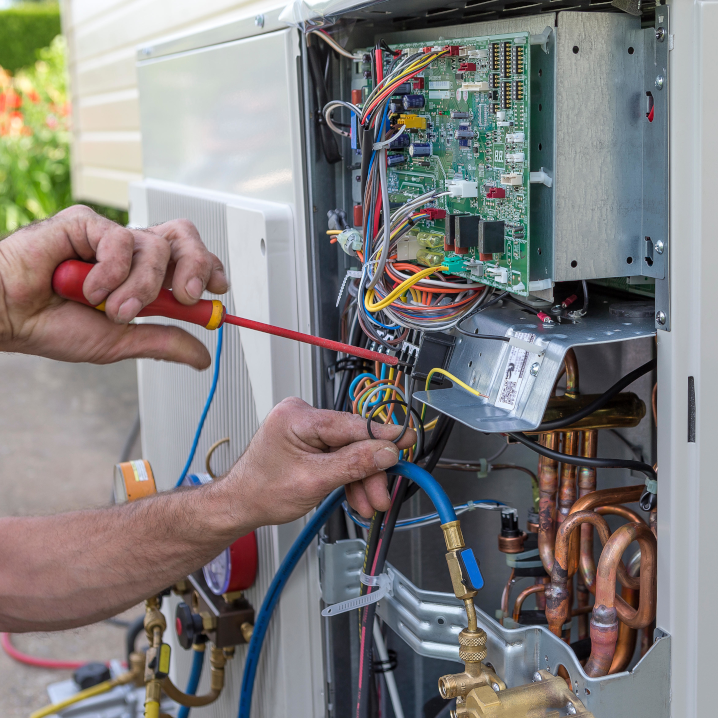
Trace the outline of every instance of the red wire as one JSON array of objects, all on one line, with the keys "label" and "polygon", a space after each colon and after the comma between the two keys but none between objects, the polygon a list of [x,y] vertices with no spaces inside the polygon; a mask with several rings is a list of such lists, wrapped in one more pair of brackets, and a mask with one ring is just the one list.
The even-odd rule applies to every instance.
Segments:
[{"label": "red wire", "polygon": [[39,658],[24,653],[15,648],[12,644],[10,633],[0,633],[0,644],[7,655],[14,660],[20,663],[40,668],[74,670],[79,668],[87,663],[87,661],[65,661]]},{"label": "red wire", "polygon": [[647,118],[649,122],[652,122],[654,118],[654,112],[655,106],[656,105],[652,106],[649,113],[647,114]]}]

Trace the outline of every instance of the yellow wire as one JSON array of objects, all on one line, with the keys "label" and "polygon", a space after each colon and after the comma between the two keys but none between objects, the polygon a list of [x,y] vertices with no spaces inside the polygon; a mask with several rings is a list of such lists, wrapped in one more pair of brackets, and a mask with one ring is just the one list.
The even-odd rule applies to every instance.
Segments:
[{"label": "yellow wire", "polygon": [[122,676],[117,679],[108,680],[97,685],[79,692],[71,697],[65,700],[55,704],[49,705],[32,713],[30,718],[42,718],[59,712],[69,706],[84,700],[109,691],[116,686],[128,681],[120,681],[125,676]]},{"label": "yellow wire", "polygon": [[424,426],[424,430],[427,431],[431,430],[435,428],[438,421],[438,417],[437,417],[429,423]]},{"label": "yellow wire", "polygon": [[438,267],[431,267],[420,271],[400,284],[383,299],[378,302],[373,301],[375,295],[374,290],[365,294],[365,306],[368,311],[375,312],[382,310],[391,304],[409,288],[434,272],[447,269],[447,267],[442,266]]},{"label": "yellow wire", "polygon": [[[486,395],[482,394],[469,386],[449,372],[443,369],[437,367],[430,370],[427,376],[425,387],[425,391],[429,390],[430,382],[434,374],[441,374],[450,379],[453,383],[457,384],[470,393],[478,397],[488,398]],[[423,421],[426,409],[426,404],[423,405],[421,417]]]},{"label": "yellow wire", "polygon": [[342,230],[327,230],[326,233],[328,235],[338,235],[342,233]]}]

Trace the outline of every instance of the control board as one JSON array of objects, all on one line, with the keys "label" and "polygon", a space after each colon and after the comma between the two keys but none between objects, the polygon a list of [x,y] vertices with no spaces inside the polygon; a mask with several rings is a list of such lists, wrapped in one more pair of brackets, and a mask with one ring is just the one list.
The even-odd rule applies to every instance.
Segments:
[{"label": "control board", "polygon": [[[529,283],[529,242],[530,52],[528,33],[465,38],[395,93],[389,106],[389,121],[407,128],[390,147],[388,174],[389,198],[393,206],[403,204],[435,188],[444,193],[434,204],[447,212],[445,218],[426,219],[399,244],[399,258],[430,266],[445,266],[450,274],[527,296]],[[395,45],[404,55],[437,50],[416,45]]]}]

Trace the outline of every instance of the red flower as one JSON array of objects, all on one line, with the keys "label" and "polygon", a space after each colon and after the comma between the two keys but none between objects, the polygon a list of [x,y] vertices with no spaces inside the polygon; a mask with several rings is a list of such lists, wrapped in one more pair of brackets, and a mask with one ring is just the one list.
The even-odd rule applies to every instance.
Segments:
[{"label": "red flower", "polygon": [[23,120],[23,116],[21,112],[17,111],[14,111],[10,113],[10,118],[13,119],[18,119]]},{"label": "red flower", "polygon": [[4,93],[0,93],[0,113],[4,113],[6,109],[6,94]]},{"label": "red flower", "polygon": [[34,89],[27,94],[28,99],[34,104],[38,104],[40,100],[40,96]]},{"label": "red flower", "polygon": [[6,101],[8,109],[15,109],[21,107],[22,103],[22,98],[16,93],[11,89],[6,95]]}]

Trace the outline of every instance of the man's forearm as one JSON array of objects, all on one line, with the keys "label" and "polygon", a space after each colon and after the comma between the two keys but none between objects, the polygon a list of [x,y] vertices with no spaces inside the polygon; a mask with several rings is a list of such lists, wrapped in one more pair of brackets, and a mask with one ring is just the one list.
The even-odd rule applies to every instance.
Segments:
[{"label": "man's forearm", "polygon": [[17,632],[54,630],[74,627],[111,616],[166,588],[208,562],[233,540],[254,528],[242,516],[232,514],[232,505],[237,506],[237,497],[228,500],[222,481],[208,486],[165,494],[122,506],[63,514],[49,517],[0,519],[0,630]]}]

